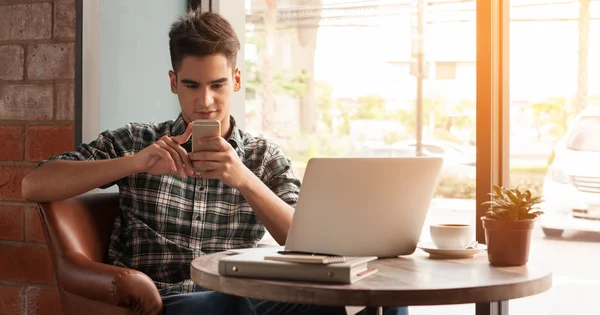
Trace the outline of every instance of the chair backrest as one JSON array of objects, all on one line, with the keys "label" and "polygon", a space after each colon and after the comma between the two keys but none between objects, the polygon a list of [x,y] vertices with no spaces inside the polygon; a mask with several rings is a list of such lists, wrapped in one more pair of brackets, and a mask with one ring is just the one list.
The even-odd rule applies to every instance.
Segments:
[{"label": "chair backrest", "polygon": [[83,195],[67,200],[39,204],[39,211],[47,242],[55,267],[58,259],[66,254],[73,252],[81,253],[93,261],[104,262],[107,253],[110,237],[115,219],[119,211],[119,204],[118,193],[96,193]]}]

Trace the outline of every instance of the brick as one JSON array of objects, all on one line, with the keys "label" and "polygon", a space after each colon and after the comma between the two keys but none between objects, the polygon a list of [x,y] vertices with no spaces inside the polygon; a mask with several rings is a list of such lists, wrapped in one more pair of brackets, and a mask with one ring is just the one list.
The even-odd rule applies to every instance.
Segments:
[{"label": "brick", "polygon": [[74,1],[59,1],[55,2],[54,15],[54,38],[75,38],[76,32],[76,5]]},{"label": "brick", "polygon": [[74,43],[64,43],[62,44],[33,44],[29,47],[27,55],[27,78],[34,80],[63,79],[73,79],[75,74],[75,48]]},{"label": "brick", "polygon": [[0,160],[8,161],[9,160],[19,161],[24,159],[24,146],[25,130],[23,125],[0,125],[0,144],[2,144],[2,148],[0,150]]},{"label": "brick", "polygon": [[[52,2],[52,0],[0,0],[0,5],[7,5],[26,4],[34,3],[47,2]],[[72,0],[74,1],[76,0]]]},{"label": "brick", "polygon": [[47,39],[51,38],[52,24],[52,3],[37,3],[33,4],[0,6],[0,41],[15,40]]},{"label": "brick", "polygon": [[25,314],[25,288],[23,287],[0,285],[0,314],[5,315],[20,315]]},{"label": "brick", "polygon": [[36,246],[32,246],[26,243],[15,245],[0,244],[0,251],[3,255],[0,255],[0,279],[10,281],[20,282],[32,284],[52,284],[53,279],[52,264],[50,255],[47,249]]},{"label": "brick", "polygon": [[20,206],[14,206],[0,205],[0,239],[4,240],[17,241],[24,241],[24,208]]},{"label": "brick", "polygon": [[48,158],[74,149],[74,125],[59,125],[57,126],[32,126],[27,129],[27,160],[33,162],[40,161]]},{"label": "brick", "polygon": [[0,47],[0,65],[3,65],[0,68],[0,80],[22,80],[24,71],[24,50],[22,46],[16,45],[4,45]]},{"label": "brick", "polygon": [[0,200],[17,201],[26,201],[23,197],[21,191],[21,184],[23,177],[30,173],[33,167],[17,166],[0,166]]},{"label": "brick", "polygon": [[53,115],[53,90],[52,85],[10,85],[6,86],[0,86],[0,119],[11,120],[51,120]]},{"label": "brick", "polygon": [[73,121],[75,118],[74,108],[75,106],[75,97],[74,93],[75,85],[68,83],[66,84],[57,84],[57,103],[56,120],[66,120]]},{"label": "brick", "polygon": [[51,288],[29,287],[27,290],[27,315],[62,315],[62,310],[60,301],[60,297],[57,287]]},{"label": "brick", "polygon": [[27,208],[25,217],[26,223],[26,233],[25,231],[26,240],[32,242],[46,242],[45,237],[37,207],[36,206],[32,206]]}]

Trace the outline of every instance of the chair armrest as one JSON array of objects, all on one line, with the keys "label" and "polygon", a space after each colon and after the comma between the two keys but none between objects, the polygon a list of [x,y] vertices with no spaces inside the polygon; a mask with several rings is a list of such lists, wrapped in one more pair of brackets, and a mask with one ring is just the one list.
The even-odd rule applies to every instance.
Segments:
[{"label": "chair armrest", "polygon": [[63,270],[69,270],[69,272],[64,272],[59,275],[59,281],[65,291],[94,300],[116,306],[129,308],[135,314],[163,315],[163,302],[153,281],[145,274],[135,270],[97,262],[90,260],[80,253],[70,253],[57,260]]}]

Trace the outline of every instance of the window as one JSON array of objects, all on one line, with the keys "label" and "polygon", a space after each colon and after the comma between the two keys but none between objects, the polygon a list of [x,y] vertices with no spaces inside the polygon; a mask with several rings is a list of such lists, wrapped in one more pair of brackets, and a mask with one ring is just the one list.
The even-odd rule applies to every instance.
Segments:
[{"label": "window", "polygon": [[[245,55],[246,75],[245,118],[246,128],[250,133],[268,136],[278,142],[292,162],[298,175],[302,176],[307,160],[317,156],[337,157],[354,156],[402,156],[431,155],[443,157],[445,161],[422,239],[428,241],[428,225],[439,222],[476,224],[475,151],[476,74],[474,70],[476,41],[475,2],[450,2],[381,0],[359,1],[352,0],[272,1],[254,0],[245,2]],[[468,22],[453,23],[442,16],[457,9]],[[447,152],[444,147],[466,147],[460,158]],[[437,76],[428,76],[428,65],[435,65]],[[427,312],[427,308],[415,308],[411,313]],[[421,153],[417,152],[417,141],[422,144]],[[444,306],[444,313],[457,306]],[[422,116],[417,117],[418,108],[422,109]]]},{"label": "window", "polygon": [[[412,13],[419,1],[289,0],[268,2],[278,5],[270,8],[268,37],[280,44],[267,47],[273,61],[269,78],[276,78],[286,68],[295,80],[288,81],[308,84],[309,98],[305,89],[280,89],[277,80],[270,81],[267,116],[263,115],[261,94],[254,90],[256,96],[248,99],[246,110],[250,130],[260,133],[272,133],[284,142],[289,139],[306,154],[299,156],[289,144],[286,150],[296,161],[317,155],[340,155],[385,138],[392,143],[415,140],[415,127],[422,125],[424,139],[433,135],[440,137],[439,128],[453,135],[460,134],[462,142],[477,139],[477,187],[461,198],[447,198],[444,190],[437,188],[438,199],[432,203],[448,214],[450,200],[454,202],[451,214],[451,219],[476,221],[480,241],[483,234],[478,218],[486,209],[479,204],[486,200],[492,183],[529,188],[536,193],[543,193],[545,217],[536,227],[532,237],[531,258],[541,260],[554,268],[554,287],[544,294],[511,301],[511,312],[518,314],[595,314],[597,310],[595,300],[600,290],[600,280],[595,253],[600,252],[598,232],[600,228],[600,170],[598,160],[594,138],[579,137],[583,130],[597,133],[597,119],[583,119],[583,126],[575,123],[584,108],[600,105],[600,39],[600,1],[522,0],[429,1],[424,12],[426,22],[419,37],[414,37],[417,18]],[[249,39],[266,30],[261,27],[261,1],[246,0],[247,18],[238,17],[246,26],[238,29],[246,36],[252,66],[259,66],[265,51],[264,40]],[[411,314],[468,314],[474,309],[469,305],[411,308]],[[413,112],[392,116],[395,110],[409,110],[415,106],[417,90],[422,90],[423,119],[420,125]],[[291,110],[297,118],[289,124],[268,119],[271,110]],[[398,25],[373,13],[382,7],[405,23]],[[296,54],[286,55],[285,46],[294,44],[294,33],[303,45],[292,46]],[[423,47],[423,67],[417,67],[415,61],[420,50],[414,47]],[[376,36],[392,29],[395,33],[383,43]],[[427,77],[428,64],[438,68],[434,78]],[[325,127],[338,130],[338,134],[318,132]],[[390,131],[414,137],[408,139],[390,135]],[[475,150],[470,143],[460,151],[471,153]],[[336,136],[334,144],[325,145],[332,134]],[[491,314],[477,306],[477,314]],[[378,149],[369,151],[364,154],[381,154]],[[435,29],[439,27],[448,31],[441,35]],[[376,129],[369,121],[378,118]],[[328,89],[314,81],[329,83]],[[436,115],[441,109],[446,121]],[[340,134],[346,134],[347,142],[341,141]],[[477,128],[455,128],[466,124]],[[423,86],[415,76],[420,73]],[[361,7],[361,14],[352,11]],[[474,184],[474,180],[460,183]],[[369,97],[360,94],[366,90]]]},{"label": "window", "polygon": [[457,73],[457,63],[455,62],[436,62],[436,68],[435,66],[436,76],[436,80],[455,80],[457,76],[456,71]]},{"label": "window", "polygon": [[[600,165],[598,157],[600,150],[600,113],[593,111],[593,105],[599,105],[600,93],[600,3],[596,1],[557,1],[511,0],[510,20],[510,181],[512,185],[526,187],[535,193],[544,194],[542,209],[545,213],[532,235],[531,258],[546,261],[554,271],[553,287],[549,291],[529,299],[518,300],[511,304],[511,311],[520,314],[594,314],[597,296],[600,291],[600,275],[596,270],[596,252],[600,251],[599,235],[588,231],[600,231],[600,213],[594,211],[595,205],[600,203]],[[535,300],[541,305],[552,301],[552,307],[533,308],[528,300]]]},{"label": "window", "polygon": [[77,144],[94,140],[103,130],[119,128],[132,121],[145,122],[149,121],[158,122],[176,118],[180,110],[176,96],[169,90],[168,72],[171,68],[168,43],[168,33],[171,23],[187,9],[188,0],[165,1],[159,0],[134,0],[128,1],[106,0],[91,0],[77,3],[82,13],[81,20],[83,24],[79,29],[82,40],[77,39],[82,45],[79,55],[77,82],[78,88],[76,127]]},{"label": "window", "polygon": [[[474,3],[430,3],[426,5],[424,1],[352,0],[294,1],[271,1],[254,0],[245,2],[245,54],[246,76],[245,121],[248,132],[269,136],[279,142],[301,175],[308,159],[317,156],[416,156],[417,130],[421,130],[422,154],[447,157],[443,148],[425,143],[445,140],[452,145],[470,147],[471,157],[444,164],[440,186],[436,195],[436,201],[443,205],[444,198],[457,198],[468,208],[475,209],[475,165],[464,161],[475,159],[475,84],[475,72],[466,71],[463,85],[455,80],[458,62],[470,58],[471,64],[464,63],[469,70],[475,61],[475,18]],[[449,10],[467,10],[463,15],[471,18],[470,23],[449,23],[443,18],[436,18]],[[474,216],[467,211],[463,218],[449,217],[442,212],[431,216],[432,222],[452,220],[474,222]],[[442,188],[455,185],[471,187],[468,193],[458,193]],[[428,64],[435,64],[441,80],[426,75]],[[460,45],[450,45],[446,31],[455,34]],[[417,119],[417,106],[423,109],[422,119]],[[424,64],[420,73],[418,65],[420,61]],[[407,71],[409,64],[413,71]]]},{"label": "window", "polygon": [[[345,0],[272,1],[244,0],[246,15],[235,13],[239,33],[246,37],[245,53],[248,79],[260,69],[267,70],[247,83],[245,116],[248,130],[256,134],[263,134],[277,139],[292,159],[301,176],[302,162],[313,156],[377,155],[389,154],[380,148],[421,140],[449,141],[456,151],[446,150],[468,158],[458,164],[472,174],[477,171],[477,187],[474,176],[449,176],[453,181],[437,188],[428,224],[437,220],[476,223],[479,241],[483,241],[483,230],[478,219],[487,210],[480,204],[489,199],[491,184],[508,184],[509,167],[509,123],[510,103],[524,103],[511,99],[508,93],[509,53],[509,13],[513,14],[508,0],[471,0],[449,1],[425,1]],[[467,314],[474,309],[471,304],[439,307],[413,307],[410,314]],[[536,313],[540,299],[551,299],[547,295],[518,300],[516,306],[527,313]],[[531,5],[530,15],[542,15],[547,13],[536,6],[546,1],[512,0],[513,4],[525,8]],[[477,306],[476,314],[490,314],[494,311]],[[534,85],[530,80],[521,84],[523,90]],[[416,108],[421,108],[422,114],[417,119]],[[222,7],[222,1],[211,1]]]}]

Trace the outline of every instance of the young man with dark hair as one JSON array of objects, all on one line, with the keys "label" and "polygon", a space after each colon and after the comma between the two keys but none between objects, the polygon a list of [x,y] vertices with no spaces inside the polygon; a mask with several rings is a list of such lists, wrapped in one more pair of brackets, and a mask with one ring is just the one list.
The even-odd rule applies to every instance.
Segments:
[{"label": "young man with dark hair", "polygon": [[[195,285],[190,279],[190,263],[196,256],[237,248],[254,247],[268,230],[278,243],[283,244],[290,226],[301,183],[293,174],[290,162],[277,145],[263,138],[252,136],[239,129],[230,114],[231,96],[241,88],[241,74],[236,65],[240,42],[229,22],[218,14],[190,11],[174,23],[168,36],[173,70],[169,72],[171,91],[178,96],[181,112],[177,119],[155,124],[133,122],[116,130],[102,132],[97,139],[88,144],[82,144],[73,151],[43,161],[40,166],[23,180],[23,195],[29,200],[41,202],[67,199],[99,187],[104,188],[117,184],[119,188],[121,211],[115,222],[108,253],[108,263],[141,271],[154,281],[163,299],[165,314],[345,314],[345,308],[259,301],[205,290]],[[222,133],[220,137],[199,140],[198,146],[218,147],[219,151],[191,152],[191,122],[197,119],[215,119],[220,121]],[[213,169],[199,175],[193,169]]]}]

